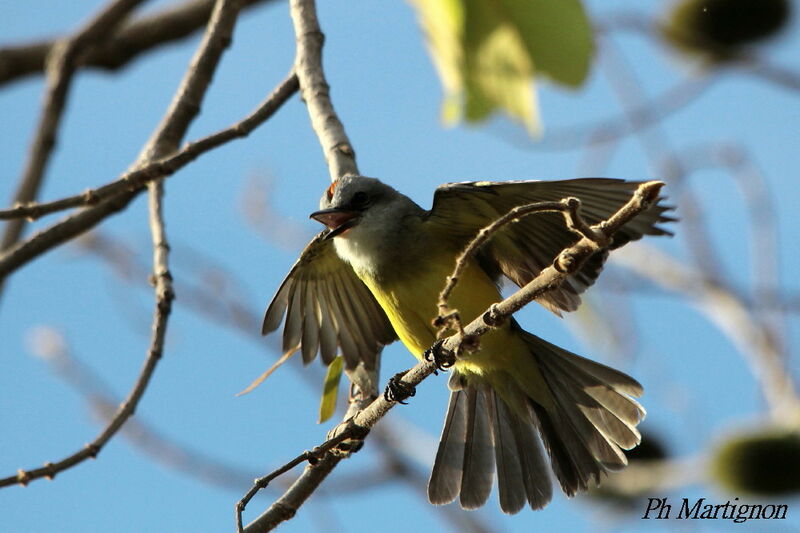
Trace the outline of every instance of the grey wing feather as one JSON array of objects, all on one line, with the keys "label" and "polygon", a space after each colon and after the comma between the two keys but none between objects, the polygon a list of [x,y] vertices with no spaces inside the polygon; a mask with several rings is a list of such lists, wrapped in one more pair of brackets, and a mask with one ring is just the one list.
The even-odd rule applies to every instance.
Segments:
[{"label": "grey wing feather", "polygon": [[[447,228],[448,234],[466,244],[478,231],[516,206],[539,201],[557,201],[570,196],[579,198],[582,203],[581,215],[592,225],[608,217],[628,201],[640,183],[608,178],[583,178],[574,180],[548,181],[471,182],[446,184],[437,189],[428,220]],[[559,252],[580,238],[568,229],[560,213],[541,213],[526,217],[500,231],[478,254],[482,265],[492,276],[504,275],[520,286],[529,282],[544,268],[551,264]],[[539,299],[539,303],[555,313],[575,310],[581,301],[579,295],[597,279],[608,253],[600,252],[586,262],[583,268],[560,287]],[[658,203],[634,219],[616,233],[610,246],[611,250],[646,235],[666,235],[671,233],[658,225],[674,220],[665,213],[672,208]]]},{"label": "grey wing feather", "polygon": [[303,315],[301,346],[303,362],[306,364],[310,363],[314,358],[319,349],[319,340],[320,318],[318,311],[318,305],[314,298],[314,282],[309,282],[303,286]]},{"label": "grey wing feather", "polygon": [[332,240],[323,239],[328,231],[323,231],[312,239],[286,277],[266,311],[261,334],[268,334],[278,329],[284,319],[283,344],[284,352],[300,346],[305,364],[310,363],[319,352],[324,363],[328,364],[335,358],[337,346],[341,347],[347,368],[353,368],[361,361],[369,368],[375,368],[377,356],[383,346],[394,341],[397,337],[385,313],[362,281],[356,276],[351,267],[340,259],[333,248]]}]

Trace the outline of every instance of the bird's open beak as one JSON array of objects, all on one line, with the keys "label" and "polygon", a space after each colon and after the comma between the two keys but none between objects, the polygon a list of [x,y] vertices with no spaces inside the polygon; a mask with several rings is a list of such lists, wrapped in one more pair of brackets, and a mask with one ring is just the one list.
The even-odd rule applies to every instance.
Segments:
[{"label": "bird's open beak", "polygon": [[359,212],[350,210],[335,208],[328,209],[317,211],[311,214],[309,217],[322,223],[328,227],[331,231],[324,237],[327,239],[332,238],[343,233],[357,224]]}]

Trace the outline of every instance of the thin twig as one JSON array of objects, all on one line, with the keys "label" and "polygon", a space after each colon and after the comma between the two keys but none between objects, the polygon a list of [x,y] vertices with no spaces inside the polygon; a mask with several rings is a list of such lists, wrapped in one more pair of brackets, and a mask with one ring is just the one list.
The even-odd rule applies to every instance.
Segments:
[{"label": "thin twig", "polygon": [[[92,228],[109,216],[124,209],[131,200],[143,190],[144,185],[157,178],[169,176],[204,153],[233,139],[245,136],[273,115],[298,89],[296,76],[290,75],[257,109],[242,121],[226,129],[187,145],[175,154],[151,162],[141,163],[139,167],[127,172],[115,181],[92,191],[47,204],[22,206],[3,212],[3,214],[27,216],[41,215],[61,209],[83,205],[93,205],[90,208],[68,217],[35,234],[6,252],[0,255],[0,280],[35,258],[53,248]],[[97,203],[97,197],[105,199]]]},{"label": "thin twig", "polygon": [[312,126],[319,140],[324,153],[332,181],[336,181],[343,176],[359,174],[355,159],[355,152],[333,107],[329,94],[330,88],[325,78],[322,62],[322,49],[324,37],[318,22],[314,0],[290,0],[290,11],[296,37],[297,45],[295,61],[295,70],[299,78],[302,98],[306,102]]},{"label": "thin twig", "polygon": [[536,213],[559,212],[564,214],[567,227],[581,236],[591,236],[591,229],[579,214],[580,202],[577,198],[566,198],[560,201],[551,201],[537,202],[518,206],[479,231],[477,235],[461,253],[456,260],[455,266],[451,275],[447,277],[446,283],[439,296],[437,306],[439,313],[433,324],[440,328],[438,338],[443,337],[446,330],[451,329],[461,332],[463,330],[457,311],[449,309],[449,299],[459,280],[462,273],[479,249],[495,234],[507,224],[516,222],[526,216]]},{"label": "thin twig", "polygon": [[57,462],[47,462],[43,467],[29,470],[19,469],[16,475],[0,479],[0,488],[17,484],[25,486],[31,481],[42,478],[53,479],[55,475],[90,458],[95,458],[105,445],[117,432],[133,413],[151,378],[156,365],[161,356],[161,349],[163,345],[163,332],[154,330],[151,345],[144,362],[143,367],[135,384],[125,400],[119,405],[115,414],[100,434],[91,442],[78,451]]},{"label": "thin twig", "polygon": [[[172,441],[169,437],[159,433],[150,425],[138,417],[133,417],[121,428],[121,435],[153,460],[203,482],[222,488],[241,491],[242,486],[246,486],[249,475],[247,470]],[[33,354],[47,362],[53,373],[76,391],[86,402],[91,411],[99,420],[106,421],[112,417],[119,403],[111,387],[88,365],[72,354],[67,342],[59,332],[49,327],[39,326],[33,338]]]},{"label": "thin twig", "polygon": [[615,263],[623,266],[663,288],[678,293],[689,300],[733,342],[740,353],[750,363],[754,375],[759,383],[761,391],[770,407],[770,414],[776,423],[795,428],[800,427],[800,399],[791,374],[788,370],[780,346],[748,308],[746,302],[698,269],[681,264],[669,256],[653,248],[641,245],[615,255]]},{"label": "thin twig", "polygon": [[[702,218],[702,211],[696,198],[685,184],[692,168],[677,151],[671,148],[666,134],[657,127],[640,133],[638,138],[654,166],[661,166],[660,174],[675,186],[682,184],[680,200],[682,220],[688,245],[696,265],[694,272],[701,278],[696,282],[706,288],[703,308],[712,320],[733,342],[750,363],[754,374],[770,407],[771,414],[777,420],[784,420],[791,424],[800,424],[800,402],[791,379],[786,376],[786,349],[781,324],[764,318],[748,307],[733,288]],[[605,56],[616,61],[607,66],[615,67],[608,77],[623,104],[644,99],[642,86],[622,54],[618,52]],[[723,165],[736,175],[736,161],[723,161]],[[752,178],[743,178],[739,182],[746,182],[745,187],[752,189]],[[765,238],[769,242],[775,242],[776,235]],[[639,117],[631,113],[631,121],[635,122]],[[615,52],[614,48],[607,43],[606,49]],[[665,280],[653,280],[663,285]]]},{"label": "thin twig", "polygon": [[[497,327],[528,303],[559,286],[568,277],[579,269],[589,257],[605,246],[616,231],[655,202],[663,183],[652,181],[641,184],[629,201],[606,220],[592,226],[590,232],[573,245],[563,250],[557,257],[552,265],[544,269],[530,282],[509,297],[493,305],[464,328],[463,333],[457,333],[444,340],[442,349],[455,353],[467,339],[474,339]],[[282,522],[292,518],[299,508],[318,487],[341,459],[339,455],[328,453],[316,464],[309,464],[302,474],[285,494],[243,530],[246,533],[259,533],[272,530]],[[377,424],[396,404],[381,395],[353,417],[329,433],[338,437],[356,430],[364,434]],[[430,361],[423,360],[406,372],[401,379],[402,383],[412,388],[418,385],[436,370],[436,364]],[[237,513],[242,511],[237,506]]]},{"label": "thin twig", "polygon": [[31,203],[0,211],[0,219],[23,218],[34,220],[46,215],[70,208],[95,205],[121,193],[137,190],[153,180],[169,176],[201,155],[233,139],[245,137],[275,113],[298,89],[297,77],[292,72],[253,112],[240,121],[225,129],[185,145],[175,153],[125,173],[116,180],[105,185],[68,197],[46,203]]},{"label": "thin twig", "polygon": [[[312,127],[320,142],[327,164],[331,181],[334,182],[346,175],[359,175],[354,151],[343,125],[335,111],[330,96],[330,88],[326,80],[322,63],[322,51],[324,36],[320,28],[314,0],[290,0],[290,12],[296,39],[296,51],[294,67],[299,80],[301,96],[306,104]],[[351,383],[350,407],[346,417],[373,400],[377,393],[379,367],[368,370],[362,362],[354,369],[345,369],[345,373]]]},{"label": "thin twig", "polygon": [[[654,97],[637,103],[621,116],[614,116],[582,124],[555,126],[549,129],[540,143],[520,142],[515,144],[534,150],[549,151],[568,151],[577,149],[589,144],[601,146],[616,142],[626,137],[647,129],[659,123],[693,103],[717,82],[721,77],[698,72],[694,77],[689,77]],[[630,115],[635,115],[637,119],[633,124],[630,120]]]},{"label": "thin twig", "polygon": [[[242,519],[242,513],[251,499],[261,490],[267,487],[274,479],[291,470],[300,464],[307,462],[311,466],[317,466],[321,461],[325,461],[332,457],[341,459],[345,455],[329,455],[329,452],[345,441],[354,437],[358,428],[352,426],[347,430],[342,432],[335,437],[329,439],[312,450],[303,452],[295,458],[268,474],[255,480],[252,487],[236,505],[236,517],[237,531],[241,533],[244,531]],[[366,434],[361,434],[359,438],[363,438]]]},{"label": "thin twig", "polygon": [[[150,158],[156,158],[176,149],[191,121],[199,110],[199,105],[223,51],[229,42],[238,11],[238,0],[218,0],[204,37],[165,116],[143,149],[138,160],[139,164],[146,164]],[[94,441],[79,451],[56,463],[48,463],[42,468],[27,471],[19,469],[17,474],[0,480],[0,487],[16,484],[26,485],[32,480],[44,477],[51,478],[60,472],[96,455],[133,413],[147,386],[163,351],[167,318],[170,312],[173,295],[165,256],[166,242],[156,229],[154,233],[154,265],[156,292],[156,302],[150,346],[142,369],[133,388],[109,424]]]},{"label": "thin twig", "polygon": [[[93,46],[107,37],[142,0],[113,0],[77,32],[72,36],[59,41],[53,47],[46,59],[47,85],[45,97],[35,135],[30,148],[23,173],[14,196],[13,203],[26,203],[35,199],[42,183],[57,137],[72,81],[80,56]],[[25,219],[14,219],[6,224],[0,242],[0,251],[6,251],[18,241],[26,224]]]},{"label": "thin twig", "polygon": [[[80,60],[78,65],[81,69],[89,67],[111,71],[120,69],[146,52],[157,50],[161,46],[183,39],[204,28],[210,16],[215,0],[190,0],[179,4],[167,7],[154,13],[142,15],[132,20],[126,21],[102,42],[88,50]],[[21,45],[14,45],[0,48],[0,85],[44,71],[46,58],[59,39],[43,39]],[[243,0],[243,9],[267,3],[273,0]]]}]

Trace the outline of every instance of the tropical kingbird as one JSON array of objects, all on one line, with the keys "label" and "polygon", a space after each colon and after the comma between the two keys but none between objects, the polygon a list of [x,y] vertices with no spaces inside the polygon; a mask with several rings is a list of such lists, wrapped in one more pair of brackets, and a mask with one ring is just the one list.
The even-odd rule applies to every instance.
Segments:
[{"label": "tropical kingbird", "polygon": [[[306,364],[320,352],[323,363],[331,363],[340,347],[347,367],[353,368],[360,362],[372,369],[383,346],[398,338],[418,359],[438,338],[432,321],[437,315],[437,299],[460,253],[479,230],[518,205],[576,197],[581,201],[581,214],[591,225],[607,218],[627,202],[640,183],[614,179],[592,178],[558,181],[471,182],[446,184],[436,189],[431,210],[425,210],[403,194],[373,178],[347,176],[332,184],[321,198],[320,210],[310,216],[328,226],[309,243],[281,286],[266,312],[262,332],[266,334],[277,329],[286,313],[283,335],[283,350],[300,349]],[[429,501],[438,505],[460,498],[462,508],[477,508],[488,500],[496,470],[501,509],[514,514],[527,503],[535,510],[544,507],[551,499],[552,487],[541,444],[547,450],[554,475],[568,497],[598,481],[605,472],[622,468],[628,462],[621,449],[631,449],[641,441],[637,426],[646,412],[634,398],[642,395],[642,385],[624,373],[573,354],[526,332],[513,319],[481,337],[478,350],[460,356],[451,369],[449,406],[428,488]],[[560,213],[542,213],[523,218],[499,231],[468,264],[449,300],[466,324],[502,299],[497,283],[505,277],[522,287],[553,262],[558,253],[581,238],[567,228]],[[582,268],[559,287],[542,296],[537,302],[556,313],[577,309],[581,293],[598,277],[609,250],[604,250],[591,257]],[[643,236],[668,234],[656,224],[673,220],[664,214],[669,208],[657,203],[616,232],[608,249],[612,249]]]}]

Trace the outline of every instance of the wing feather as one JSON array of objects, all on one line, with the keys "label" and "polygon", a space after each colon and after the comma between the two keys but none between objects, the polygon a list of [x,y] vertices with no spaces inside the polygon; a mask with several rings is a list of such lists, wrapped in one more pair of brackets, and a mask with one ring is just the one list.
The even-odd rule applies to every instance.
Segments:
[{"label": "wing feather", "polygon": [[282,283],[266,311],[261,334],[268,334],[278,329],[283,321],[283,349],[287,350],[300,345],[304,363],[310,363],[320,352],[323,363],[328,364],[335,358],[337,347],[342,349],[346,365],[351,369],[361,361],[369,368],[375,368],[377,357],[383,346],[392,342],[397,337],[385,313],[364,283],[356,276],[351,267],[339,258],[334,249],[332,241],[324,239],[327,230],[315,236],[305,249]]},{"label": "wing feather", "polygon": [[[484,227],[517,206],[540,201],[557,201],[567,197],[578,197],[582,203],[581,214],[588,223],[594,224],[609,217],[628,201],[640,183],[608,178],[583,178],[573,180],[551,181],[469,182],[445,184],[436,190],[433,205],[427,220],[433,231],[441,231],[455,246],[462,248]],[[543,269],[552,263],[558,253],[578,240],[579,236],[567,228],[562,215],[558,213],[539,213],[524,218],[500,231],[479,253],[480,264],[492,275],[504,275],[520,286],[529,282]],[[541,298],[538,302],[555,313],[575,310],[580,302],[580,294],[593,284],[601,271],[607,255],[605,251],[595,255],[566,283]],[[610,246],[611,250],[646,234],[655,235],[669,234],[660,224],[675,220],[665,213],[672,208],[659,202],[618,231]]]}]

